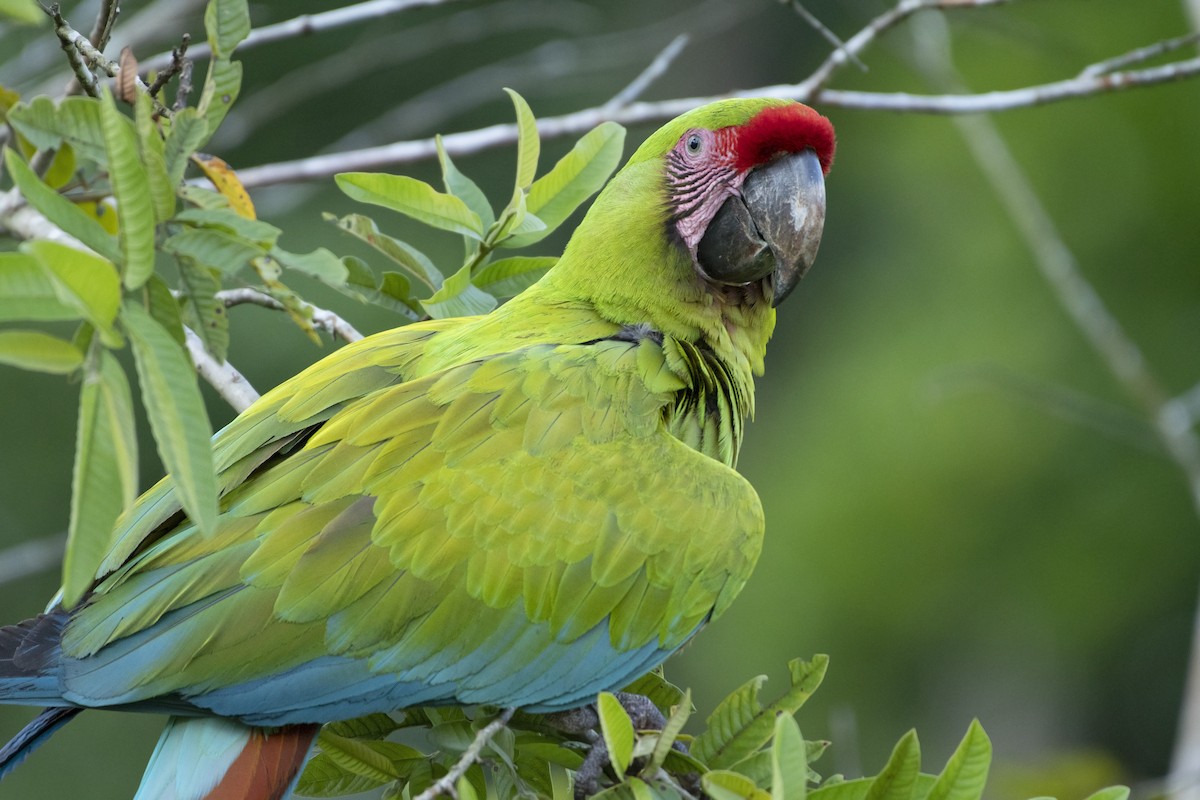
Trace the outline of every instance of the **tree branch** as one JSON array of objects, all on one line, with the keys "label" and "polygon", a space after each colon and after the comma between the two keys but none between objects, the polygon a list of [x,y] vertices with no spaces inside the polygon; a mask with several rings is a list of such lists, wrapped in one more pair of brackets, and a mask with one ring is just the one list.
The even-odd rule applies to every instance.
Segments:
[{"label": "tree branch", "polygon": [[[343,318],[334,312],[314,305],[299,299],[300,307],[311,312],[311,320],[314,325],[326,331],[333,336],[342,338],[345,342],[352,342],[364,338],[362,334]],[[285,310],[283,304],[266,294],[250,288],[240,288],[216,292],[216,298],[229,307],[241,304],[253,304],[276,310]]]},{"label": "tree branch", "polygon": [[438,797],[447,795],[456,798],[456,786],[458,781],[479,758],[483,750],[496,734],[505,727],[515,712],[515,707],[502,710],[499,716],[483,728],[479,730],[471,744],[463,753],[459,760],[447,773],[414,798],[414,800],[433,800]]},{"label": "tree branch", "polygon": [[[239,53],[267,44],[301,36],[317,34],[345,26],[374,20],[417,7],[447,4],[457,0],[368,0],[359,3],[314,14],[306,14],[285,21],[255,29],[236,47]],[[142,62],[143,68],[150,70],[160,69],[170,62],[171,52],[163,52]],[[212,55],[207,43],[196,44],[192,51],[193,58],[203,58]]]},{"label": "tree branch", "polygon": [[639,98],[649,86],[663,74],[688,44],[689,38],[687,34],[680,34],[673,39],[651,62],[645,69],[601,107],[602,113],[611,114]]}]

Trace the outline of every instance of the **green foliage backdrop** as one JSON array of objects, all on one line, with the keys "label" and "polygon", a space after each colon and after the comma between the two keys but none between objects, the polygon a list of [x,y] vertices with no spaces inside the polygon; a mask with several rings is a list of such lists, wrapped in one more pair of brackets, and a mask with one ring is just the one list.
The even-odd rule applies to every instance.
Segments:
[{"label": "green foliage backdrop", "polygon": [[[1200,564],[1199,526],[1182,478],[1039,278],[1031,257],[946,118],[823,109],[839,128],[839,157],[828,183],[829,215],[819,263],[783,310],[740,467],[763,495],[769,538],[757,574],[730,612],[666,667],[672,682],[692,689],[701,718],[749,675],[766,672],[777,692],[789,685],[785,665],[795,653],[829,652],[834,667],[800,719],[806,736],[834,739],[824,771],[876,773],[906,729],[919,728],[929,763],[943,764],[973,717],[981,718],[995,745],[995,795],[1080,797],[1108,782],[1152,779],[1165,773],[1176,723]],[[209,148],[238,169],[344,147],[474,128],[512,118],[502,85],[518,90],[541,117],[603,103],[638,73],[677,32],[692,33],[688,46],[646,96],[689,96],[802,79],[829,49],[787,6],[761,0],[644,3],[628,1],[452,3],[245,54],[242,96]],[[1174,393],[1200,381],[1199,151],[1200,83],[1182,83],[1004,113],[997,121],[1087,275]],[[973,90],[1026,86],[1075,74],[1089,63],[1189,30],[1178,1],[1040,0],[949,16],[957,65]],[[56,376],[0,367],[0,549],[67,529],[78,387]],[[161,724],[158,718],[89,712],[4,783],[5,796],[129,797]],[[288,250],[368,253],[320,217],[362,211],[328,181],[253,192],[260,218],[285,230]],[[279,313],[248,306],[232,310],[229,358],[263,390],[325,353]],[[61,55],[46,27],[0,30],[0,84],[30,94]],[[929,91],[912,61],[913,38],[903,27],[865,56],[871,71],[839,73],[839,88]],[[35,614],[59,585],[57,573],[44,571],[0,584],[3,621]],[[455,159],[499,208],[511,194],[512,148]],[[338,310],[364,332],[392,325],[396,319],[298,277],[303,295]],[[886,6],[880,2],[806,3],[832,29],[847,36]],[[397,220],[395,232],[426,250],[447,274],[463,259],[457,243]],[[200,9],[158,28],[138,56],[168,48],[179,30],[201,39]],[[256,25],[324,9],[326,3],[270,0],[252,8]],[[141,488],[162,474],[145,419],[139,418]],[[0,707],[0,732],[14,732],[32,712]],[[393,169],[437,183],[436,160]],[[205,395],[215,427],[232,415],[220,399]],[[561,138],[543,144],[546,165],[571,147]],[[559,233],[532,250],[552,256],[564,239]],[[376,65],[360,75],[343,72],[354,59]],[[76,24],[85,28],[96,4],[83,3]]]}]

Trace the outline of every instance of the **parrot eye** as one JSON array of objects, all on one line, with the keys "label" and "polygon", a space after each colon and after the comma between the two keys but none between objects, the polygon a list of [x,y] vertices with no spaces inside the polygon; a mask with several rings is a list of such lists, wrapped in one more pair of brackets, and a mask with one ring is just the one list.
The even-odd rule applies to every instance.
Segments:
[{"label": "parrot eye", "polygon": [[686,146],[689,153],[694,155],[700,153],[702,146],[702,139],[698,134],[692,133],[687,139]]}]

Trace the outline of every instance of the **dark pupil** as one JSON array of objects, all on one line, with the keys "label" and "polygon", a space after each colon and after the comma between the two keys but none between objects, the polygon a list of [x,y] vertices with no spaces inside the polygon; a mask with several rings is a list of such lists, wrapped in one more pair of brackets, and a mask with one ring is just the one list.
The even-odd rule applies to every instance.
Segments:
[{"label": "dark pupil", "polygon": [[693,135],[693,136],[689,138],[687,145],[690,151],[695,152],[699,150],[701,142],[698,136]]}]

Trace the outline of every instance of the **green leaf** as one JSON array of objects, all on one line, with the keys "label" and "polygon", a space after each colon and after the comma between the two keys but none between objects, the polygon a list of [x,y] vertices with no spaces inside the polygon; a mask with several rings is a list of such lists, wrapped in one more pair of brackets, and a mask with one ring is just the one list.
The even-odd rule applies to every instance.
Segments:
[{"label": "green leaf", "polygon": [[74,176],[78,167],[74,150],[69,143],[64,142],[55,151],[50,164],[45,170],[42,179],[48,186],[57,190],[67,184]]},{"label": "green leaf", "polygon": [[419,281],[435,291],[442,286],[444,279],[441,273],[427,256],[409,245],[380,232],[375,222],[365,215],[353,214],[347,215],[339,219],[332,215],[325,213],[324,218],[335,223],[339,228],[371,246],[377,251],[391,260]]},{"label": "green leaf", "polygon": [[184,509],[202,532],[209,535],[215,530],[217,514],[217,496],[210,441],[212,433],[191,363],[184,351],[141,305],[134,302],[125,302],[121,316],[123,326],[131,338],[143,399],[160,456],[170,475]]},{"label": "green leaf", "polygon": [[206,350],[221,363],[226,360],[229,338],[228,317],[224,303],[216,298],[216,293],[221,287],[214,271],[187,257],[181,257],[178,261],[181,287],[187,302],[183,312],[189,326],[200,338]]},{"label": "green leaf", "polygon": [[226,207],[212,209],[194,208],[181,211],[173,217],[173,221],[187,224],[192,227],[218,230],[246,240],[263,249],[268,249],[274,246],[281,233],[280,229],[268,223],[253,219],[249,219]]},{"label": "green leaf", "polygon": [[660,666],[654,670],[640,677],[632,683],[622,689],[622,692],[641,695],[651,700],[664,715],[670,715],[672,708],[682,703],[685,695],[684,691],[667,681]]},{"label": "green leaf", "polygon": [[707,720],[707,730],[693,742],[692,751],[694,756],[715,770],[731,766],[763,746],[773,736],[775,716],[780,713],[794,714],[807,700],[823,679],[828,663],[828,656],[816,655],[810,663],[799,659],[788,662],[792,686],[782,697],[764,708],[757,695],[766,679],[764,675],[753,678],[720,703]]},{"label": "green leaf", "polygon": [[541,240],[558,227],[589,197],[602,187],[619,164],[623,149],[625,130],[617,123],[605,122],[595,128],[579,140],[572,149],[546,174],[533,183],[528,192],[527,207],[546,226],[543,230],[511,237],[501,246],[514,248],[527,246]]},{"label": "green leaf", "polygon": [[634,742],[634,728],[631,720],[617,698],[612,693],[602,692],[598,697],[596,705],[604,740],[607,747],[609,758],[616,774],[622,777],[626,772],[631,761]]},{"label": "green leaf", "polygon": [[247,0],[210,0],[206,8],[204,20],[208,40],[214,59],[228,59],[237,45],[249,35],[251,28]]},{"label": "green leaf", "polygon": [[958,746],[927,796],[927,800],[977,800],[982,796],[990,764],[992,750],[990,740],[977,720],[973,720],[965,736]]},{"label": "green leaf", "polygon": [[410,296],[410,283],[405,275],[395,272],[385,272],[377,282],[373,272],[362,260],[352,256],[347,256],[340,259],[347,270],[347,279],[345,285],[337,288],[344,294],[363,302],[373,304],[401,314],[413,320],[417,318],[420,307]]},{"label": "green leaf", "polygon": [[0,363],[27,370],[58,374],[69,374],[79,368],[83,362],[83,354],[71,343],[43,332],[31,330],[0,330]]},{"label": "green leaf", "polygon": [[770,800],[771,796],[760,789],[747,777],[735,772],[724,770],[713,770],[701,775],[701,784],[706,794],[713,800]]},{"label": "green leaf", "polygon": [[772,767],[771,800],[805,800],[807,792],[808,769],[805,743],[795,720],[790,714],[782,713],[775,718],[774,739],[771,750]]},{"label": "green leaf", "polygon": [[[210,64],[197,110],[206,125],[204,135],[197,147],[208,141],[216,131],[239,94],[243,72],[241,63],[215,58]],[[224,0],[211,0],[216,3]]]},{"label": "green leaf", "polygon": [[472,283],[497,298],[513,297],[523,291],[542,277],[556,262],[558,258],[545,256],[527,257],[518,256],[499,260],[488,264],[474,274]]},{"label": "green leaf", "polygon": [[164,142],[152,118],[153,109],[150,97],[142,92],[138,92],[135,107],[135,126],[142,165],[144,169],[152,198],[156,222],[161,222],[169,218],[174,214],[176,205],[175,185],[171,182],[166,166]]},{"label": "green leaf", "polygon": [[164,280],[157,275],[152,275],[142,289],[144,301],[151,315],[172,337],[180,346],[184,346],[186,342],[179,303]]},{"label": "green leaf", "polygon": [[47,240],[36,240],[23,243],[20,250],[35,257],[53,283],[59,301],[76,309],[83,318],[94,324],[108,346],[120,346],[123,340],[113,327],[120,304],[120,281],[115,266],[109,261],[93,254]]},{"label": "green leaf", "polygon": [[897,743],[886,765],[874,779],[866,795],[867,800],[912,800],[915,796],[917,781],[920,771],[920,746],[915,730],[909,730]]},{"label": "green leaf", "polygon": [[116,240],[95,220],[70,201],[41,181],[33,171],[13,150],[4,147],[3,157],[9,173],[22,196],[49,220],[65,232],[110,261],[117,261],[122,256]]},{"label": "green leaf", "polygon": [[493,296],[475,287],[471,282],[469,263],[453,275],[446,279],[441,288],[430,297],[421,301],[421,305],[431,317],[438,319],[453,317],[485,314],[496,308],[497,302]]},{"label": "green leaf", "polygon": [[681,732],[692,711],[692,703],[689,689],[685,694],[660,731],[649,761],[641,773],[644,777],[653,778],[663,764],[675,741]]},{"label": "green leaf", "polygon": [[187,258],[231,276],[235,274],[253,260],[266,254],[266,249],[239,236],[232,235],[216,229],[200,228],[187,228],[164,240],[163,250],[181,259]]},{"label": "green leaf", "polygon": [[428,184],[408,176],[373,173],[342,173],[335,176],[336,183],[343,192],[353,199],[391,209],[434,227],[482,240],[484,231],[479,215],[469,209],[463,200],[455,196],[439,192]]},{"label": "green leaf", "polygon": [[1128,800],[1131,791],[1129,787],[1118,785],[1108,787],[1100,790],[1088,796],[1085,800]]},{"label": "green leaf", "polygon": [[139,157],[136,137],[131,122],[117,111],[111,92],[103,91],[100,103],[100,120],[106,146],[110,179],[117,206],[119,225],[119,243],[123,258],[122,268],[124,284],[129,289],[138,289],[155,270],[155,233],[153,200],[147,176]]},{"label": "green leaf", "polygon": [[347,268],[339,258],[326,248],[319,248],[307,254],[296,254],[274,247],[269,254],[282,264],[285,268],[308,275],[334,288],[340,289],[345,286],[348,275]]},{"label": "green leaf", "polygon": [[[809,792],[808,800],[865,800],[876,778],[862,778],[848,781],[828,782],[820,787]],[[915,797],[924,799],[937,780],[936,776],[921,774],[917,778],[916,782]]]},{"label": "green leaf", "polygon": [[340,736],[324,728],[317,737],[322,752],[339,766],[348,771],[383,783],[401,778],[405,775],[396,765],[396,760],[415,759],[425,759],[424,754],[398,743],[382,741],[357,739]]},{"label": "green leaf", "polygon": [[56,282],[36,258],[29,254],[16,252],[0,252],[0,320],[75,320],[83,318],[84,314],[75,304],[62,301],[56,286]]},{"label": "green leaf", "polygon": [[295,790],[296,795],[312,797],[337,797],[369,791],[389,783],[391,779],[380,780],[357,774],[343,768],[326,753],[318,753],[307,762]]},{"label": "green leaf", "polygon": [[11,21],[21,24],[42,24],[46,19],[46,15],[41,11],[33,0],[0,0],[0,17],[6,17]]},{"label": "green leaf", "polygon": [[232,209],[230,200],[218,191],[198,186],[184,184],[178,188],[177,193],[188,204],[208,210]]},{"label": "green leaf", "polygon": [[540,153],[540,141],[536,125],[536,119],[527,102],[514,90],[505,87],[504,91],[508,93],[514,105],[518,130],[517,152],[516,188],[521,191],[528,190],[534,180]]},{"label": "green leaf", "polygon": [[68,539],[63,568],[63,606],[70,608],[77,604],[92,583],[111,541],[115,521],[123,510],[132,504],[137,494],[137,445],[131,392],[124,373],[114,356],[102,347],[94,346],[85,373],[80,399]]},{"label": "green leaf", "polygon": [[383,713],[374,713],[361,717],[327,724],[324,729],[331,733],[342,737],[358,739],[383,739],[401,727],[390,715]]},{"label": "green leaf", "polygon": [[104,138],[100,125],[100,105],[91,97],[70,97],[63,99],[56,104],[47,96],[37,96],[29,104],[21,103],[9,110],[7,117],[8,122],[38,150],[57,148],[64,141],[70,144],[78,156],[95,163],[104,163],[106,158]]},{"label": "green leaf", "polygon": [[195,108],[188,107],[178,111],[172,116],[164,144],[164,159],[170,184],[173,188],[179,186],[182,180],[191,156],[206,140],[208,135],[208,126],[206,121]]},{"label": "green leaf", "polygon": [[458,170],[443,146],[442,137],[438,135],[435,140],[445,188],[447,192],[462,199],[469,209],[478,215],[484,228],[489,227],[495,220],[494,213],[486,196],[476,183]]}]

